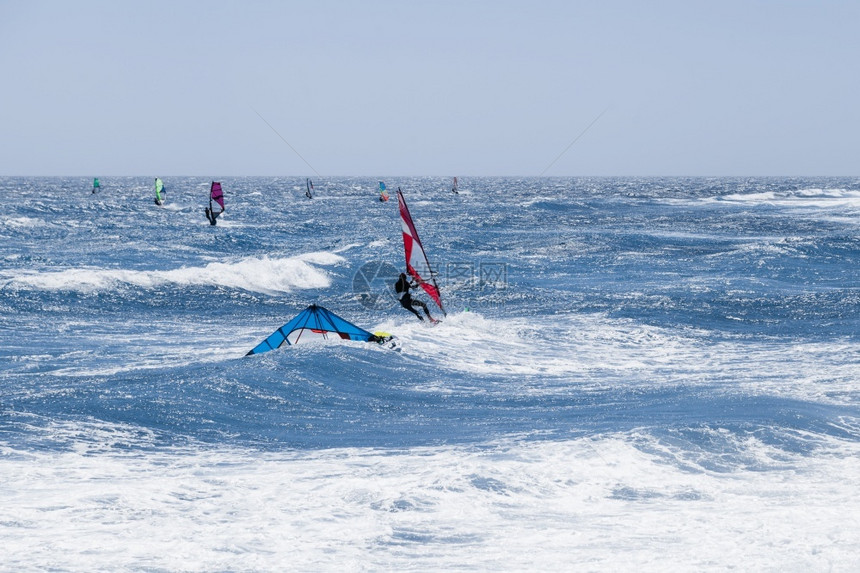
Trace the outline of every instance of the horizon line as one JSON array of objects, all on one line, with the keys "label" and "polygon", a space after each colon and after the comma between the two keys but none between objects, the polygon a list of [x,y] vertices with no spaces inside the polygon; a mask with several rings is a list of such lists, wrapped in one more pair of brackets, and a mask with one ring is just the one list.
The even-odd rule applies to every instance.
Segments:
[{"label": "horizon line", "polygon": [[[860,177],[860,174],[758,174],[754,175],[744,174],[668,174],[656,175],[626,174],[604,175],[525,175],[507,174],[485,175],[411,175],[395,174],[391,175],[365,174],[320,175],[315,178],[320,179],[351,178],[367,178],[371,179],[386,178],[450,178],[454,177],[463,178],[513,178],[536,179],[571,178],[688,178],[842,178]],[[212,180],[212,177],[196,174],[178,174],[146,175],[137,174],[129,175],[107,174],[91,175],[69,174],[16,174],[10,175],[0,174],[0,178],[23,178],[34,177],[57,178],[100,178],[111,177],[134,178],[200,178]],[[311,178],[306,174],[302,175],[288,174],[263,174],[249,175],[218,175],[223,178],[275,177],[304,179]]]}]

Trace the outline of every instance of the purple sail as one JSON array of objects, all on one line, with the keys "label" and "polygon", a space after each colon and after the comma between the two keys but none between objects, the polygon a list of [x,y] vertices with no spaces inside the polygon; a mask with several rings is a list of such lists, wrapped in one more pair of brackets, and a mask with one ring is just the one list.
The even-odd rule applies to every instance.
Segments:
[{"label": "purple sail", "polygon": [[220,182],[212,182],[211,186],[210,195],[210,200],[216,202],[220,207],[222,212],[225,209],[224,198]]}]

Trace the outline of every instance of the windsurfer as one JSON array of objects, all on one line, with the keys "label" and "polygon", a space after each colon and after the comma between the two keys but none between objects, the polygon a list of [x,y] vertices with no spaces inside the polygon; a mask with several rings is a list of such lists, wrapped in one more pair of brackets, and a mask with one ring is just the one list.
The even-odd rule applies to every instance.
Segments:
[{"label": "windsurfer", "polygon": [[205,210],[206,216],[212,226],[217,225],[217,219],[224,211],[224,209],[218,212],[216,212],[208,207],[206,207]]},{"label": "windsurfer", "polygon": [[158,178],[155,178],[155,197],[154,201],[156,205],[163,206],[163,200],[162,195],[165,191],[162,181]]},{"label": "windsurfer", "polygon": [[[205,210],[206,217],[212,226],[217,225],[217,218],[226,210],[224,200],[223,190],[220,182],[213,181],[210,188],[209,205]],[[216,213],[214,209],[214,204],[217,204],[221,209]]]},{"label": "windsurfer", "polygon": [[439,322],[430,315],[427,305],[422,301],[413,299],[409,291],[413,288],[417,287],[419,283],[409,281],[405,273],[401,273],[395,284],[395,292],[400,293],[400,304],[405,308],[417,316],[419,320],[424,321],[424,319],[414,307],[419,307],[423,309],[425,314],[431,323]]}]

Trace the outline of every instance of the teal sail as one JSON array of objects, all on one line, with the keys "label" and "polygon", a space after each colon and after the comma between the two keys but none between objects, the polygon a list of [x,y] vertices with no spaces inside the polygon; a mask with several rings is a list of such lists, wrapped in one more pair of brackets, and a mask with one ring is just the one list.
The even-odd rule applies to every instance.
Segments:
[{"label": "teal sail", "polygon": [[[258,354],[279,348],[286,345],[294,345],[302,341],[336,338],[348,340],[383,343],[385,337],[373,334],[351,323],[322,307],[312,304],[290,321],[282,326],[246,354],[246,356]],[[378,333],[382,336],[388,333]]]}]

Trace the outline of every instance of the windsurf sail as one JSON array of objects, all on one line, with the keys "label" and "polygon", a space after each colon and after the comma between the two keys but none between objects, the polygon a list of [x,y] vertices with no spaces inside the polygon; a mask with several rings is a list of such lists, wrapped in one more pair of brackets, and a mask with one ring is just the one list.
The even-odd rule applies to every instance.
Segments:
[{"label": "windsurf sail", "polygon": [[306,181],[306,185],[307,189],[306,191],[306,195],[309,199],[313,197],[314,186],[313,185],[312,181],[308,178]]},{"label": "windsurf sail", "polygon": [[437,305],[444,315],[446,314],[440,296],[440,291],[435,278],[435,274],[430,265],[402,193],[398,187],[397,194],[402,227],[407,273],[414,278]]},{"label": "windsurf sail", "polygon": [[217,203],[220,208],[219,214],[225,210],[224,197],[222,187],[220,182],[213,182],[211,183],[209,205],[210,203],[210,211],[214,213],[213,202]]},{"label": "windsurf sail", "polygon": [[155,178],[155,202],[160,205],[164,202],[165,196],[166,191],[163,184],[162,180],[159,178]]},{"label": "windsurf sail", "polygon": [[388,201],[389,197],[385,183],[383,181],[379,181],[379,189],[380,193],[379,200],[385,202],[383,201]]},{"label": "windsurf sail", "polygon": [[453,180],[452,192],[456,194],[458,194],[458,181],[457,177],[454,177]]},{"label": "windsurf sail", "polygon": [[93,183],[93,188],[92,193],[96,193],[100,188],[100,183],[98,178],[94,178]]},{"label": "windsurf sail", "polygon": [[[274,332],[245,355],[255,355],[279,348],[285,345],[294,345],[302,341],[336,338],[347,340],[384,343],[383,337],[371,333],[349,322],[321,306],[311,305]],[[387,339],[393,338],[388,334]]]}]

